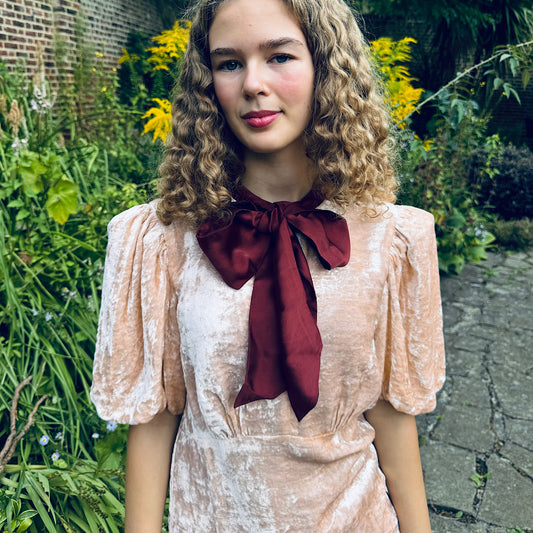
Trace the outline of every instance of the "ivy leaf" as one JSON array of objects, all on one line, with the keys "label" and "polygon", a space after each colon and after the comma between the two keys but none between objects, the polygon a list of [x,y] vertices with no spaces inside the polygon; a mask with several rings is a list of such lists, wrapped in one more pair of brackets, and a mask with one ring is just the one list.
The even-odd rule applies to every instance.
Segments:
[{"label": "ivy leaf", "polygon": [[48,198],[45,207],[50,217],[60,224],[64,224],[68,219],[70,215],[77,212],[78,186],[64,175],[48,190]]}]

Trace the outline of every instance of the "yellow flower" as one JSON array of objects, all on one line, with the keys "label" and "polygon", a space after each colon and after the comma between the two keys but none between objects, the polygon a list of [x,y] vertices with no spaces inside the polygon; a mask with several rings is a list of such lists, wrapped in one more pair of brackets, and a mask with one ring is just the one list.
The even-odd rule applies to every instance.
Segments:
[{"label": "yellow flower", "polygon": [[152,118],[144,125],[143,135],[150,132],[153,132],[153,142],[155,142],[159,137],[164,143],[171,129],[171,104],[169,100],[156,98],[152,100],[160,106],[151,108],[143,115],[143,119],[152,116]]},{"label": "yellow flower", "polygon": [[105,86],[101,88],[101,92],[105,92],[104,93],[107,91],[107,87]]},{"label": "yellow flower", "polygon": [[191,20],[176,20],[172,29],[163,32],[159,35],[151,39],[159,45],[147,49],[152,55],[147,60],[154,64],[154,70],[169,70],[169,65],[182,56],[186,49],[189,38]]},{"label": "yellow flower", "polygon": [[104,57],[103,53],[99,52],[96,52],[95,54],[97,58],[102,58]]},{"label": "yellow flower", "polygon": [[[388,37],[384,37],[372,42],[372,53],[377,65],[382,72],[386,88],[386,98],[391,110],[391,115],[395,123],[399,123],[414,110],[422,95],[423,89],[413,87],[411,83],[418,80],[410,76],[407,66],[403,64],[411,59],[410,47],[412,43],[417,43],[414,39],[407,37],[399,41],[394,41]],[[406,124],[400,124],[401,129]]]}]

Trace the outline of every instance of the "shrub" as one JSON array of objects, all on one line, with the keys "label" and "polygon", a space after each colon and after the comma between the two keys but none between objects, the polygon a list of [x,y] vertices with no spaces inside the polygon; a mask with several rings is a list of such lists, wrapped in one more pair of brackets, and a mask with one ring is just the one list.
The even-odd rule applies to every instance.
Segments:
[{"label": "shrub", "polygon": [[[399,202],[416,206],[431,212],[435,218],[440,270],[449,273],[459,273],[467,262],[478,262],[487,257],[486,250],[495,238],[487,229],[488,218],[482,210],[477,208],[476,197],[467,178],[466,164],[472,151],[481,145],[492,158],[499,149],[499,140],[494,137],[485,139],[486,121],[478,117],[476,102],[456,98],[453,94],[443,92],[438,100],[437,112],[430,126],[432,130],[431,142],[425,144],[411,133],[405,132],[399,141],[406,151],[400,172],[401,186]],[[489,166],[480,166],[480,171],[490,172]]]},{"label": "shrub", "polygon": [[482,170],[483,162],[487,156],[486,150],[482,149],[475,151],[470,162],[469,175],[470,182],[478,192],[479,202],[489,210],[505,220],[517,220],[525,217],[533,218],[533,152],[526,147],[518,148],[511,146],[506,146],[499,155],[492,160],[491,165],[494,171],[491,176]]},{"label": "shrub", "polygon": [[489,223],[488,228],[495,236],[497,244],[504,248],[519,251],[525,250],[533,248],[533,219],[525,218],[519,220],[507,220],[497,219]]}]

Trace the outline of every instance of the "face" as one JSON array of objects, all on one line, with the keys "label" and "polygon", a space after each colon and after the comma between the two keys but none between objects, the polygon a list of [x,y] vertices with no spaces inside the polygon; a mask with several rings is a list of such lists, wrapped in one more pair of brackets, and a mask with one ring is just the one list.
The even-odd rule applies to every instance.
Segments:
[{"label": "face", "polygon": [[303,150],[302,134],[310,119],[314,77],[312,57],[298,23],[281,0],[230,0],[219,7],[209,33],[209,42],[215,93],[231,130],[249,152],[260,154],[269,154],[291,149]]}]

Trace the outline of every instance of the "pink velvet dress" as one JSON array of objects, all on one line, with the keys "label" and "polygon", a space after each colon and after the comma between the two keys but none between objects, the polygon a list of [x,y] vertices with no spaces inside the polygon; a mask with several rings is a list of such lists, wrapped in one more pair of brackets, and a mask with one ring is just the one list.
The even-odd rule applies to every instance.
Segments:
[{"label": "pink velvet dress", "polygon": [[[326,271],[303,238],[302,245],[313,279],[318,305],[318,326],[323,340],[318,404],[298,423],[285,392],[274,400],[259,400],[234,409],[234,400],[243,383],[246,370],[249,310],[253,279],[237,291],[226,285],[199,247],[194,232],[178,222],[166,227],[157,220],[154,203],[132,208],[113,219],[109,226],[109,239],[91,397],[101,418],[127,424],[143,424],[165,408],[183,416],[174,447],[171,470],[169,533],[398,533],[397,520],[373,446],[374,431],[363,415],[382,397],[400,411],[413,415],[434,409],[436,392],[444,383],[444,350],[437,256],[432,215],[415,208],[392,205],[378,218],[365,218],[356,207],[345,211],[351,238],[351,259],[347,266]],[[323,209],[337,209],[324,202]]]}]

